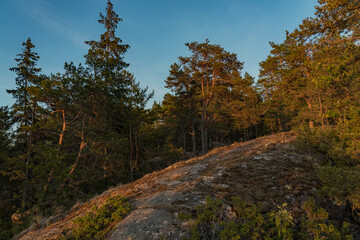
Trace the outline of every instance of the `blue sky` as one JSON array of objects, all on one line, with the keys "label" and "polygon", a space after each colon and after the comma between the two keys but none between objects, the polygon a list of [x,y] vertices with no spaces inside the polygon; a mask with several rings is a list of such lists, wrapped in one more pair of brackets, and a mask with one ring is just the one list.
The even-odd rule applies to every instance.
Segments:
[{"label": "blue sky", "polygon": [[[131,46],[124,58],[131,66],[127,69],[132,72],[143,87],[148,86],[150,90],[155,90],[155,100],[160,101],[168,90],[164,88],[164,81],[167,76],[170,65],[177,61],[177,56],[189,55],[184,43],[194,41],[202,42],[208,37],[211,43],[220,44],[226,50],[237,54],[240,61],[244,62],[244,69],[257,79],[259,67],[258,63],[266,58],[270,50],[269,41],[280,42],[284,39],[286,30],[291,31],[299,25],[304,18],[313,16],[316,0],[112,0],[115,10],[124,21],[118,25],[117,35],[126,43]],[[40,55],[39,65],[45,74],[63,72],[64,63],[72,61],[76,64],[83,63],[83,57],[87,51],[86,40],[98,40],[100,35],[104,31],[98,21],[99,11],[104,12],[107,0],[0,0],[0,106],[13,104],[13,100],[6,90],[15,87],[15,74],[8,69],[16,65],[14,59],[21,50],[21,45],[29,36],[37,48],[33,49]]]}]

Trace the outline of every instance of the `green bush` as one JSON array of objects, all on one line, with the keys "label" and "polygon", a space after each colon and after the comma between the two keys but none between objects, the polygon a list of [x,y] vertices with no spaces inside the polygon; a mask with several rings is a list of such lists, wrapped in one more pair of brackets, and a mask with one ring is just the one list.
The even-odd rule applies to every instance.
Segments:
[{"label": "green bush", "polygon": [[299,129],[298,145],[301,149],[306,150],[312,152],[316,152],[320,153],[325,156],[332,164],[338,166],[355,166],[360,164],[360,139],[360,132],[357,132],[344,126],[328,126],[324,128],[316,128],[312,130],[308,128]]},{"label": "green bush", "polygon": [[336,203],[342,205],[348,203],[351,205],[353,212],[357,212],[359,215],[360,209],[360,167],[345,167],[327,166],[317,167],[317,174],[321,181],[323,186],[322,189],[322,193],[323,193],[336,201]]},{"label": "green bush", "polygon": [[251,205],[246,204],[242,199],[236,197],[232,199],[233,209],[237,218],[231,221],[226,221],[222,223],[224,227],[220,234],[220,239],[257,239],[260,237],[265,235],[264,228],[265,220],[264,216],[260,212],[260,207],[253,204]]},{"label": "green bush", "polygon": [[[277,235],[278,239],[293,239],[293,235],[294,229],[293,230],[294,225],[293,218],[290,212],[286,209],[287,205],[286,203],[283,203],[282,206],[278,206],[278,210],[277,212],[273,211],[269,214],[270,218],[266,220],[268,220],[270,224],[270,226],[273,226],[272,229],[270,227],[270,233],[274,233]],[[274,228],[273,223],[275,223],[275,227]]]},{"label": "green bush", "polygon": [[[192,227],[189,236],[184,238],[189,240],[216,239],[226,240],[230,239],[232,240],[249,239],[253,240],[260,239],[270,240],[313,239],[344,239],[349,240],[353,238],[349,233],[350,224],[345,222],[341,224],[333,222],[328,219],[328,213],[322,208],[316,207],[313,199],[308,200],[302,207],[303,213],[300,219],[294,220],[290,211],[288,211],[286,202],[282,206],[278,206],[278,210],[265,213],[261,213],[259,206],[247,204],[239,198],[233,198],[231,204],[236,217],[230,218],[225,217],[223,203],[219,200],[214,200],[207,197],[204,204],[196,207],[196,213],[192,222]],[[183,220],[190,221],[188,217]]]},{"label": "green bush", "polygon": [[304,239],[327,239],[331,240],[344,239],[348,240],[352,239],[351,235],[349,234],[349,230],[350,224],[344,222],[342,228],[343,229],[338,230],[333,222],[328,219],[329,214],[322,208],[315,205],[314,199],[311,199],[304,203],[302,208],[305,213],[305,217],[301,220],[301,229],[304,231],[300,234],[304,236]]},{"label": "green bush", "polygon": [[360,216],[358,214],[360,211],[360,140],[359,142],[360,134],[359,129],[347,127],[343,124],[338,126],[329,126],[323,129],[319,128],[311,130],[306,128],[300,130],[299,139],[299,147],[308,151],[321,153],[323,155],[329,160],[329,164],[325,166],[321,166],[317,167],[317,175],[321,181],[322,185],[322,193],[327,196],[336,201],[336,203],[344,205],[349,204],[352,209],[354,217],[359,221]]},{"label": "green bush", "polygon": [[130,205],[128,201],[123,197],[119,196],[115,196],[107,200],[105,204],[99,207],[95,207],[89,212],[84,215],[86,216],[79,217],[74,220],[75,225],[75,229],[68,230],[66,235],[62,237],[62,240],[73,240],[100,239],[104,239],[107,233],[120,221],[130,212]]}]

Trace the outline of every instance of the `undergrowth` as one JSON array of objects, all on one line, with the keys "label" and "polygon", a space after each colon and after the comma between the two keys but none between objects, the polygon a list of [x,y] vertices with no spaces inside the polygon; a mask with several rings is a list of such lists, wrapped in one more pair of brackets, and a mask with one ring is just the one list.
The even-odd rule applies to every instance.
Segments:
[{"label": "undergrowth", "polygon": [[75,227],[74,229],[67,229],[64,234],[60,239],[63,240],[87,240],[94,239],[98,240],[105,239],[106,234],[120,221],[130,212],[130,205],[126,198],[120,196],[116,196],[108,199],[105,204],[99,207],[93,207],[90,212],[86,213],[84,216],[76,218],[74,221]]},{"label": "undergrowth", "polygon": [[323,128],[318,128],[311,130],[306,128],[299,130],[298,146],[301,150],[305,150],[311,153],[313,152],[320,153],[328,159],[328,164],[323,166],[316,166],[316,173],[322,184],[321,193],[334,201],[339,205],[349,206],[352,210],[354,220],[360,223],[360,141],[358,140],[360,137],[360,130],[358,129],[353,131],[342,126],[334,126],[321,129]]},{"label": "undergrowth", "polygon": [[344,239],[348,240],[353,239],[350,233],[350,226],[347,222],[339,223],[330,220],[327,212],[322,208],[315,205],[314,199],[307,200],[302,207],[303,213],[299,219],[294,219],[291,213],[287,208],[286,202],[276,210],[268,213],[261,213],[260,206],[247,204],[239,198],[233,198],[231,204],[235,216],[226,216],[224,209],[224,204],[219,200],[214,200],[207,196],[204,204],[196,207],[196,213],[194,217],[185,213],[178,215],[181,220],[190,222],[192,227],[189,236],[185,237],[184,240],[197,240],[218,239],[225,240],[229,239],[233,240],[248,239],[254,240],[257,239],[274,240],[309,239],[328,239],[339,240]]}]

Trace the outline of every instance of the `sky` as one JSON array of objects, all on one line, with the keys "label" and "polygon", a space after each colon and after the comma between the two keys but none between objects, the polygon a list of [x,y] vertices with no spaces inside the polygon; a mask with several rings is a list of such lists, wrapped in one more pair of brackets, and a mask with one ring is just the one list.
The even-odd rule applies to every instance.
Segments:
[{"label": "sky", "polygon": [[[285,39],[285,30],[292,31],[306,18],[313,16],[317,0],[112,0],[116,13],[124,20],[118,24],[117,34],[130,48],[125,55],[125,61],[130,64],[129,71],[133,73],[142,86],[155,91],[154,100],[161,101],[165,93],[170,91],[164,87],[170,66],[177,61],[178,56],[188,56],[189,52],[184,43],[195,41],[203,42],[208,38],[212,44],[219,44],[227,51],[237,54],[239,60],[244,63],[243,73],[247,72],[257,79],[259,72],[259,62],[265,60],[270,51],[269,41],[280,43]],[[42,68],[42,72],[46,74],[63,72],[64,62],[84,63],[84,57],[88,48],[83,41],[92,40],[99,40],[100,35],[106,30],[97,22],[100,12],[105,12],[106,0],[0,0],[0,106],[12,105],[14,101],[5,90],[15,88],[15,74],[8,69],[17,65],[14,59],[16,55],[22,52],[22,44],[29,36],[35,46],[33,50],[39,54],[38,67]]]}]

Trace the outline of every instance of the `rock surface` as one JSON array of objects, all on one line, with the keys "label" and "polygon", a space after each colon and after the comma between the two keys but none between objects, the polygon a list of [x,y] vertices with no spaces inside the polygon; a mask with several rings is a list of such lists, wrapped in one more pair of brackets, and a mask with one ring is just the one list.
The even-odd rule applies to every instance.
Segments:
[{"label": "rock surface", "polygon": [[51,217],[21,233],[16,239],[57,239],[64,230],[73,226],[72,220],[79,216],[83,216],[87,212],[95,205],[99,206],[105,203],[106,199],[112,196],[119,195],[126,196],[130,201],[132,209],[129,215],[114,228],[107,238],[112,240],[119,239],[180,239],[189,231],[189,225],[185,222],[180,221],[177,216],[181,212],[191,211],[195,206],[203,203],[206,196],[228,200],[237,195],[248,202],[261,202],[264,211],[268,211],[287,201],[295,216],[302,204],[319,186],[315,176],[313,166],[320,161],[295,149],[296,135],[289,133],[282,133],[256,139],[245,143],[236,143],[230,146],[215,149],[204,156],[198,157],[172,165],[166,169],[149,174],[132,183],[111,189],[83,204],[78,204],[65,214]]}]

